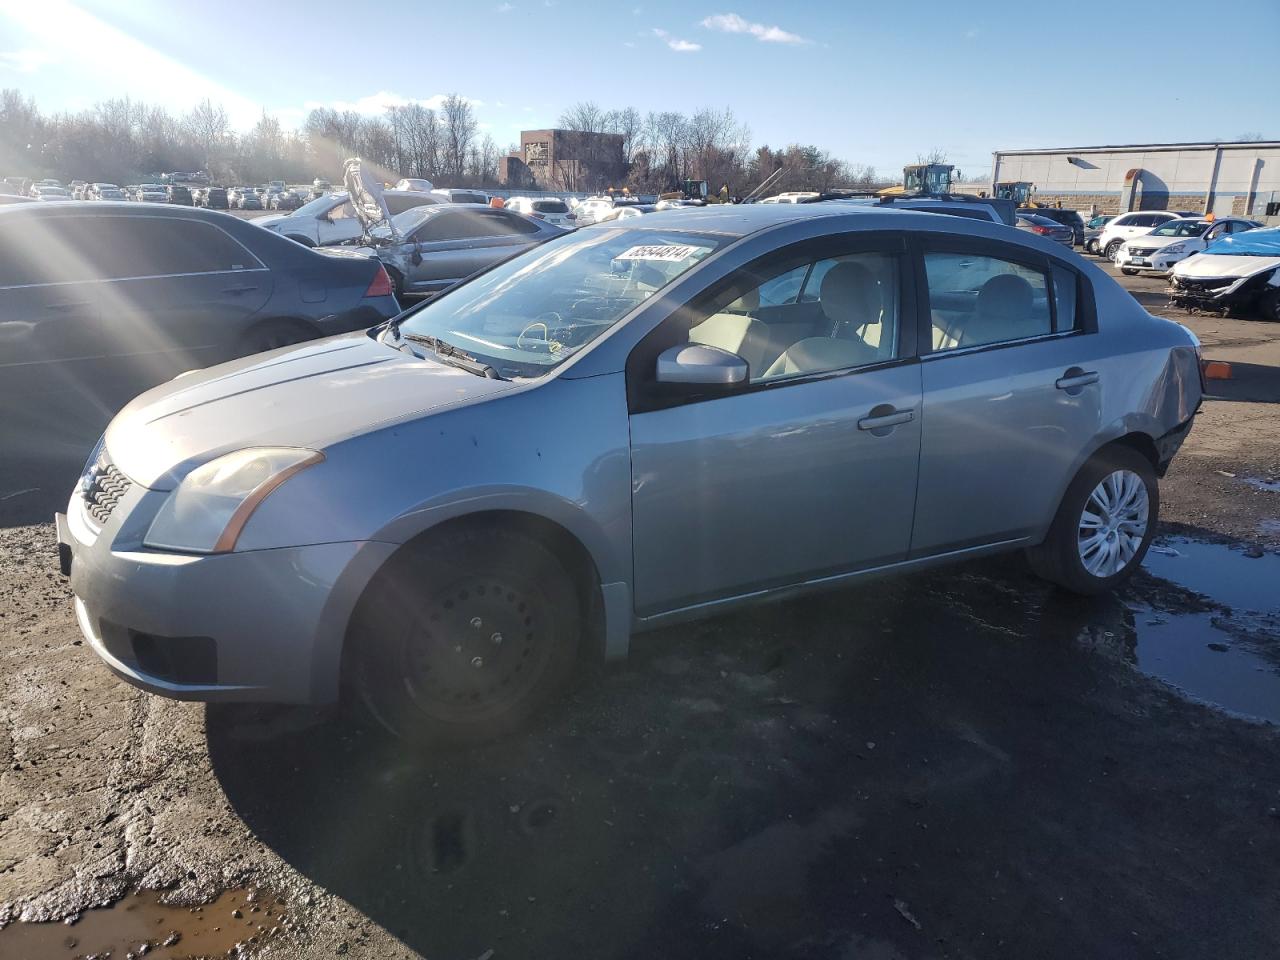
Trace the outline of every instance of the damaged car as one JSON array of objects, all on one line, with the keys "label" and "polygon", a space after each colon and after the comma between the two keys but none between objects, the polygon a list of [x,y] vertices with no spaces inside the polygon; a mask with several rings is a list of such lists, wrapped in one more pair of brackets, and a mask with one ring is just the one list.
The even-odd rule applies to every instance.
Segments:
[{"label": "damaged car", "polygon": [[1280,228],[1262,228],[1224,236],[1200,252],[1177,263],[1170,272],[1169,297],[1172,304],[1188,308],[1219,312],[1225,315],[1247,315],[1280,323]]},{"label": "damaged car", "polygon": [[1262,223],[1237,217],[1217,218],[1210,216],[1184,218],[1166,222],[1150,232],[1125,242],[1116,254],[1115,260],[1123,274],[1130,276],[1145,272],[1168,273],[1176,263],[1205,249],[1208,245],[1225,236],[1241,233],[1261,227]]},{"label": "damaged car", "polygon": [[378,327],[195,372],[139,396],[112,421],[56,525],[80,628],[94,652],[124,680],[175,699],[320,703],[351,691],[393,732],[427,741],[483,739],[516,729],[565,689],[581,661],[625,656],[634,633],[735,608],[998,552],[1025,551],[1035,572],[1070,591],[1091,595],[1115,588],[1139,567],[1157,529],[1160,479],[1191,427],[1201,396],[1198,342],[1182,325],[1150,315],[1108,274],[1044,237],[976,220],[832,203],[740,206],[660,213],[554,236]]},{"label": "damaged car", "polygon": [[413,207],[395,214],[389,205],[405,193],[397,191],[383,191],[380,184],[363,172],[357,159],[348,162],[343,176],[353,216],[361,224],[362,237],[336,249],[349,252],[352,248],[381,261],[393,280],[397,297],[432,295],[485,268],[540,243],[568,232],[565,228],[508,209],[469,204],[438,204]]}]

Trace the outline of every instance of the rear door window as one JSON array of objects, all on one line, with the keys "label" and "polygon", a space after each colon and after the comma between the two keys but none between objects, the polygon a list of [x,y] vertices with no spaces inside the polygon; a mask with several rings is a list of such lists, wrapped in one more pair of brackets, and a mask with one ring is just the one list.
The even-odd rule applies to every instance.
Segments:
[{"label": "rear door window", "polygon": [[924,258],[929,294],[929,306],[932,325],[932,348],[935,352],[1019,340],[1051,333],[1053,329],[1048,277],[1044,269],[992,256],[938,251],[926,253]]}]

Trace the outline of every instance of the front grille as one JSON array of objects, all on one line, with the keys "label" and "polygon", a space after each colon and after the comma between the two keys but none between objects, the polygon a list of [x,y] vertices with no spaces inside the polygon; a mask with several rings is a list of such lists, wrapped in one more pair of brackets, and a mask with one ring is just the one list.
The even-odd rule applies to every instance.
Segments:
[{"label": "front grille", "polygon": [[1175,284],[1179,289],[1191,292],[1195,292],[1219,289],[1229,286],[1239,278],[1225,277],[1197,279],[1182,277],[1175,277]]},{"label": "front grille", "polygon": [[131,487],[131,481],[121,473],[109,459],[104,450],[86,473],[81,482],[80,490],[88,515],[99,525],[105,525],[119,502]]},{"label": "front grille", "polygon": [[1134,256],[1146,258],[1155,252],[1154,248],[1130,248],[1129,253]]}]

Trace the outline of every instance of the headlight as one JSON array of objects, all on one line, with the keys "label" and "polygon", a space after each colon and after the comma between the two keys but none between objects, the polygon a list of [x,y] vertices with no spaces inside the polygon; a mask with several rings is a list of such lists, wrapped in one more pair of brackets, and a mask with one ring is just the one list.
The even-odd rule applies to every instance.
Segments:
[{"label": "headlight", "polygon": [[292,448],[248,448],[220,457],[193,470],[167,498],[145,536],[144,543],[150,547],[200,553],[219,553],[233,550],[240,533],[256,508],[266,497],[292,475],[324,459],[323,454],[311,450]]},{"label": "headlight", "polygon": [[1186,250],[1186,243],[1179,242],[1167,246],[1157,253],[1172,255],[1182,255]]}]

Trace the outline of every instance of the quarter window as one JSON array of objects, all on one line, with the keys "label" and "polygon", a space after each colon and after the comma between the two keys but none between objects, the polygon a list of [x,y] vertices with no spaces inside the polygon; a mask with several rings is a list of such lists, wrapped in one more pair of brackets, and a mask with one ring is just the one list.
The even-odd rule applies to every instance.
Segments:
[{"label": "quarter window", "polygon": [[933,351],[940,351],[1019,340],[1052,333],[1052,323],[1046,272],[1038,268],[990,256],[944,252],[929,252],[924,257],[928,285]]}]

